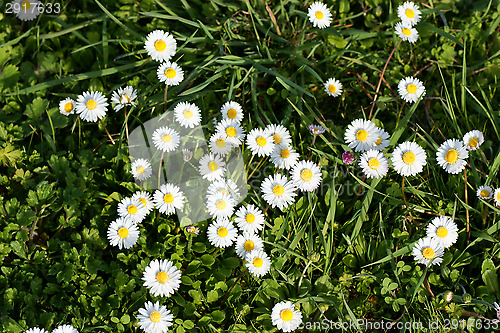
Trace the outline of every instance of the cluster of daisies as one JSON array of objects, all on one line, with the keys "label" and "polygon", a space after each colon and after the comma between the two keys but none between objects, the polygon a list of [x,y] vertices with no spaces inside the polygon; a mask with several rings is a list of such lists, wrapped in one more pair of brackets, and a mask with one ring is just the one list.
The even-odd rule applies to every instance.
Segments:
[{"label": "cluster of daisies", "polygon": [[[75,329],[72,325],[68,325],[64,324],[59,326],[51,332],[54,333],[79,333],[77,329]],[[35,327],[27,330],[23,333],[49,333],[48,331],[42,328]]]},{"label": "cluster of daisies", "polygon": [[414,43],[418,38],[418,32],[414,26],[420,22],[421,16],[421,12],[418,7],[412,2],[405,2],[397,8],[398,17],[402,20],[395,25],[395,32],[402,40],[410,43]]},{"label": "cluster of daisies", "polygon": [[[345,132],[345,141],[350,149],[354,149],[355,152],[362,152],[359,160],[359,164],[367,178],[380,178],[386,175],[389,169],[389,159],[384,155],[383,151],[388,147],[390,142],[388,133],[383,129],[376,127],[374,123],[368,120],[355,119],[347,128]],[[467,164],[465,160],[469,155],[469,151],[476,150],[484,141],[483,133],[477,130],[472,130],[464,135],[463,140],[453,139],[446,140],[438,149],[436,155],[436,159],[439,165],[446,171],[451,174],[461,173]],[[426,164],[427,155],[423,148],[416,143],[407,141],[400,144],[395,148],[391,155],[391,161],[393,167],[397,173],[403,176],[414,176],[422,172],[423,168]],[[345,152],[343,155],[343,161],[347,164],[352,164],[355,159],[353,152]],[[484,195],[491,197],[491,187],[489,193],[483,192]]]},{"label": "cluster of daisies", "polygon": [[427,266],[432,265],[438,265],[443,261],[442,257],[444,254],[444,250],[453,245],[458,240],[458,228],[451,218],[443,216],[440,216],[433,219],[428,225],[426,231],[426,237],[418,240],[413,247],[413,254],[417,262]]},{"label": "cluster of daisies", "polygon": [[476,190],[477,197],[483,200],[488,200],[494,198],[494,203],[495,201],[496,206],[500,206],[500,188],[496,188],[494,191],[491,186],[487,185],[483,185],[478,187],[477,192]]}]

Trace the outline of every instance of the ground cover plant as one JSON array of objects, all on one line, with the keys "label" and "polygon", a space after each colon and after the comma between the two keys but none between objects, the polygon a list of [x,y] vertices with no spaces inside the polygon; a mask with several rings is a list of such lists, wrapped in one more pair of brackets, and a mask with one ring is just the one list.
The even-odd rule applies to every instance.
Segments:
[{"label": "ground cover plant", "polygon": [[[500,5],[497,1],[392,2],[379,0],[303,1],[159,1],[17,1],[0,3],[0,291],[0,332],[194,332],[363,331],[392,329],[415,332],[495,330],[500,324],[500,291],[498,278],[500,212],[499,141]],[[199,176],[183,184],[173,182],[173,173],[189,168]],[[149,147],[134,150],[134,133],[147,133]],[[241,161],[245,172],[234,175],[232,161]],[[162,124],[146,131],[148,120]],[[182,167],[169,169],[176,157]],[[151,155],[138,157],[137,151],[151,151]],[[202,202],[190,200],[197,194]]]}]

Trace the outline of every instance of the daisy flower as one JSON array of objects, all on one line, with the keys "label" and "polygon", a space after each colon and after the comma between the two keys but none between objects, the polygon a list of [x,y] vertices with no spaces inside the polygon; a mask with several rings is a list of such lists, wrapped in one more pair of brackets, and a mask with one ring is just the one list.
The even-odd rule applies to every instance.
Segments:
[{"label": "daisy flower", "polygon": [[288,170],[296,164],[299,157],[299,154],[295,152],[295,150],[290,146],[285,146],[283,147],[279,145],[275,145],[274,149],[270,156],[270,160],[277,168],[284,169]]},{"label": "daisy flower", "polygon": [[312,26],[322,29],[330,26],[332,16],[326,5],[320,2],[315,2],[309,6],[308,13],[309,21],[314,25]]},{"label": "daisy flower", "polygon": [[210,224],[207,230],[207,236],[211,244],[214,246],[223,248],[231,246],[237,237],[238,233],[237,229],[233,225],[228,219],[219,219],[214,222]]},{"label": "daisy flower", "polygon": [[426,92],[423,84],[420,80],[411,77],[407,77],[399,82],[398,87],[398,91],[400,95],[406,102],[410,102],[414,103],[422,96],[424,96]]},{"label": "daisy flower", "polygon": [[118,205],[117,211],[120,217],[131,220],[132,222],[139,223],[145,218],[146,214],[146,210],[140,200],[134,200],[131,198],[127,197],[122,199]]},{"label": "daisy flower", "polygon": [[107,231],[107,237],[109,241],[111,246],[118,246],[120,250],[123,248],[128,249],[135,245],[139,236],[139,230],[137,225],[133,222],[129,220],[122,218],[118,218],[110,224]]},{"label": "daisy flower", "polygon": [[222,105],[220,111],[222,115],[223,119],[227,119],[232,120],[236,122],[240,122],[243,118],[243,111],[241,105],[238,103],[233,101],[229,101]]},{"label": "daisy flower", "polygon": [[152,261],[145,269],[142,279],[145,287],[149,288],[153,295],[162,297],[174,294],[174,291],[178,290],[181,283],[181,272],[170,260],[157,260]]},{"label": "daisy flower", "polygon": [[148,301],[144,304],[144,308],[139,308],[137,318],[139,320],[138,324],[142,330],[148,333],[160,333],[167,332],[169,327],[173,325],[173,316],[169,310],[164,306],[160,306],[158,301],[154,303]]},{"label": "daisy flower", "polygon": [[246,262],[245,265],[248,269],[251,274],[257,277],[265,276],[269,271],[271,265],[271,261],[266,253],[261,250],[255,249],[248,253],[245,258]]},{"label": "daisy flower", "polygon": [[209,142],[210,151],[214,154],[216,154],[224,156],[230,152],[234,146],[236,145],[231,142],[227,140],[228,138],[226,134],[220,132],[216,133],[215,133],[210,137]]},{"label": "daisy flower", "polygon": [[224,119],[216,125],[216,132],[226,134],[229,140],[238,145],[244,140],[245,136],[244,130],[240,125],[240,123],[234,120],[228,119]]},{"label": "daisy flower", "polygon": [[355,160],[355,155],[351,152],[349,151],[345,151],[342,155],[342,159],[344,164],[348,165],[352,165],[353,164]]},{"label": "daisy flower", "polygon": [[34,20],[40,13],[40,7],[44,5],[40,1],[34,0],[14,0],[12,3],[12,7],[19,20],[26,21]]},{"label": "daisy flower", "polygon": [[496,188],[498,189],[495,189],[494,194],[493,194],[496,206],[500,206],[500,188]]},{"label": "daisy flower", "polygon": [[227,193],[217,192],[208,196],[206,206],[207,204],[207,210],[213,218],[229,218],[233,214],[234,210],[235,202],[233,198]]},{"label": "daisy flower", "polygon": [[185,102],[181,102],[176,105],[174,109],[174,114],[176,121],[180,123],[183,126],[187,128],[193,128],[200,125],[201,119],[201,113],[199,108],[194,104]]},{"label": "daisy flower", "polygon": [[257,207],[251,204],[246,205],[248,206],[241,206],[236,213],[235,221],[239,229],[244,233],[256,233],[262,230],[264,222],[264,216],[261,210]]},{"label": "daisy flower", "polygon": [[396,147],[392,154],[391,161],[393,166],[397,173],[403,176],[414,176],[419,173],[422,172],[423,168],[426,164],[426,153],[419,145],[414,142],[403,142]]},{"label": "daisy flower", "polygon": [[291,177],[293,182],[300,190],[305,191],[311,192],[315,190],[320,184],[322,179],[322,175],[320,167],[312,161],[300,161],[291,169]]},{"label": "daisy flower", "polygon": [[195,226],[190,226],[186,228],[186,231],[190,234],[195,235],[199,235],[200,231],[200,228],[199,228]]},{"label": "daisy flower", "polygon": [[247,254],[254,250],[263,250],[263,241],[257,234],[244,232],[243,235],[238,235],[235,246],[236,251],[237,255],[243,259],[245,259]]},{"label": "daisy flower", "polygon": [[115,111],[118,111],[127,105],[135,106],[137,104],[133,101],[137,98],[137,92],[134,88],[130,86],[126,86],[125,88],[120,88],[112,93],[111,102],[116,104],[115,105],[114,107]]},{"label": "daisy flower", "polygon": [[372,149],[373,149],[381,151],[385,149],[389,146],[390,142],[389,138],[391,137],[389,135],[384,129],[376,127],[377,142],[376,140]]},{"label": "daisy flower", "polygon": [[240,194],[237,186],[235,182],[230,179],[224,180],[226,179],[218,179],[211,183],[208,188],[207,193],[207,198],[211,195],[218,193],[222,193],[230,195],[236,203],[240,197]]},{"label": "daisy flower", "polygon": [[477,130],[473,130],[469,132],[468,132],[464,135],[463,142],[465,147],[469,150],[474,151],[472,150],[477,150],[484,142],[484,138],[483,133]]},{"label": "daisy flower", "polygon": [[293,304],[289,301],[283,301],[278,303],[273,307],[271,315],[272,323],[276,327],[284,332],[290,332],[296,330],[302,323],[302,315],[300,311],[296,310]]},{"label": "daisy flower", "polygon": [[34,327],[35,328],[31,328],[24,332],[25,333],[48,333],[48,331],[46,331],[46,330],[42,328]]},{"label": "daisy flower", "polygon": [[143,209],[145,210],[147,216],[155,207],[152,197],[150,193],[145,191],[137,191],[132,195],[131,199],[134,201],[138,201],[137,200],[143,205]]},{"label": "daisy flower", "polygon": [[156,30],[147,35],[145,44],[145,48],[149,56],[154,60],[162,62],[169,61],[172,56],[175,55],[176,49],[176,41],[173,36],[166,32],[160,30]]},{"label": "daisy flower", "polygon": [[182,210],[185,201],[185,197],[183,193],[178,186],[168,183],[160,186],[160,188],[154,192],[153,197],[154,204],[158,208],[160,212],[169,215],[174,214],[176,209]]},{"label": "daisy flower", "polygon": [[307,127],[312,135],[319,135],[324,133],[326,129],[322,126],[318,125],[308,125],[308,127]]},{"label": "daisy flower", "polygon": [[360,119],[355,119],[347,128],[345,134],[345,140],[347,144],[348,142],[348,147],[355,150],[355,152],[360,152],[368,150],[372,148],[378,138],[377,134],[378,134],[376,127],[374,123],[368,120]]},{"label": "daisy flower", "polygon": [[173,151],[178,147],[180,141],[180,137],[179,133],[175,130],[171,128],[165,126],[157,129],[153,132],[152,139],[154,146],[158,149],[164,152],[168,152]]},{"label": "daisy flower", "polygon": [[75,113],[75,107],[76,103],[73,99],[69,98],[66,98],[59,103],[59,109],[60,113],[67,116]]},{"label": "daisy flower", "polygon": [[427,227],[426,232],[427,236],[431,237],[436,239],[444,249],[448,248],[456,242],[458,238],[458,228],[451,218],[443,216],[438,216],[440,217],[435,217]]},{"label": "daisy flower", "polygon": [[438,265],[443,261],[442,257],[444,253],[444,249],[437,239],[429,237],[419,239],[415,244],[413,248],[413,254],[417,262],[429,266],[429,264]]},{"label": "daisy flower", "polygon": [[463,146],[462,142],[456,139],[449,139],[444,142],[439,148],[437,152],[437,161],[440,166],[449,173],[453,174],[457,174],[461,172],[465,167],[466,163],[465,159],[468,158],[468,153],[467,149]]},{"label": "daisy flower", "polygon": [[263,197],[266,202],[271,205],[271,208],[279,207],[282,211],[292,203],[294,202],[296,194],[296,188],[293,182],[288,180],[285,176],[278,174],[268,176],[262,183],[261,186],[261,190],[263,193]]},{"label": "daisy flower", "polygon": [[71,325],[60,325],[55,329],[51,332],[54,333],[80,333]]},{"label": "daisy flower", "polygon": [[478,198],[483,199],[485,200],[490,199],[493,197],[493,190],[490,186],[486,185],[483,185],[478,188],[476,193],[478,197]]},{"label": "daisy flower", "polygon": [[184,148],[185,149],[182,149],[183,156],[183,160],[184,162],[188,162],[192,159],[193,155],[192,151],[188,149]]},{"label": "daisy flower", "polygon": [[159,66],[157,70],[157,76],[160,82],[165,82],[166,85],[171,86],[177,86],[182,81],[184,77],[184,73],[181,67],[174,62],[172,63],[168,61]]},{"label": "daisy flower", "polygon": [[152,168],[150,162],[145,159],[139,158],[132,163],[131,168],[131,172],[133,176],[136,181],[142,181],[147,179],[151,176],[152,172]]},{"label": "daisy flower", "polygon": [[419,22],[421,17],[421,12],[417,6],[412,2],[405,2],[397,8],[398,17],[407,25],[411,27]]},{"label": "daisy flower", "polygon": [[389,165],[388,159],[381,152],[371,149],[361,154],[359,164],[365,174],[369,178],[378,178],[382,177],[386,175],[388,171]]},{"label": "daisy flower", "polygon": [[343,86],[342,85],[340,81],[334,78],[330,78],[324,83],[324,87],[325,91],[328,95],[333,97],[337,97],[341,95]]},{"label": "daisy flower", "polygon": [[206,154],[200,159],[199,164],[199,171],[203,178],[209,181],[213,181],[219,179],[223,177],[225,172],[225,163],[220,156],[209,153],[211,154]]},{"label": "daisy flower", "polygon": [[106,114],[108,104],[106,98],[102,93],[98,92],[84,92],[83,94],[78,96],[75,108],[76,113],[85,121],[95,122],[99,119],[103,118]]},{"label": "daisy flower", "polygon": [[404,41],[406,41],[410,43],[414,43],[418,38],[418,31],[414,28],[408,25],[407,26],[404,22],[400,22],[396,24],[394,28],[397,35]]},{"label": "daisy flower", "polygon": [[281,125],[271,124],[266,127],[265,132],[266,132],[272,136],[272,142],[277,145],[284,147],[291,145],[292,141],[291,136],[288,130],[288,129]]},{"label": "daisy flower", "polygon": [[260,128],[252,129],[248,134],[246,138],[246,143],[253,155],[256,155],[260,157],[269,156],[274,149],[273,138],[268,132]]}]

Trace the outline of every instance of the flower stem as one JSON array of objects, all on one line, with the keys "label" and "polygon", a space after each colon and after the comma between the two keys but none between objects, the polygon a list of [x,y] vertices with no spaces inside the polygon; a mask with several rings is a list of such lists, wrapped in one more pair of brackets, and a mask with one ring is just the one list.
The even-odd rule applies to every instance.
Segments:
[{"label": "flower stem", "polygon": [[168,110],[167,109],[167,97],[168,85],[165,86],[164,101],[164,111]]},{"label": "flower stem", "polygon": [[108,131],[106,127],[101,118],[99,118],[100,121],[102,125],[105,130],[105,131],[110,139],[113,145],[115,144],[115,142]]},{"label": "flower stem", "polygon": [[127,105],[124,106],[125,123],[126,134],[127,140],[127,144],[129,141],[129,133],[128,124],[127,109]]}]

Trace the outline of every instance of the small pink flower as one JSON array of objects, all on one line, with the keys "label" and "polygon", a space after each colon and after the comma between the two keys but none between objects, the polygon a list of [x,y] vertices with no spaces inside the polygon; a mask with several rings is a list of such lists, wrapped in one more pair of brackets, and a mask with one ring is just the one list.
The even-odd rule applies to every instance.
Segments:
[{"label": "small pink flower", "polygon": [[342,154],[342,158],[343,162],[347,165],[351,165],[353,164],[355,160],[355,156],[352,152],[348,151],[346,151]]}]

